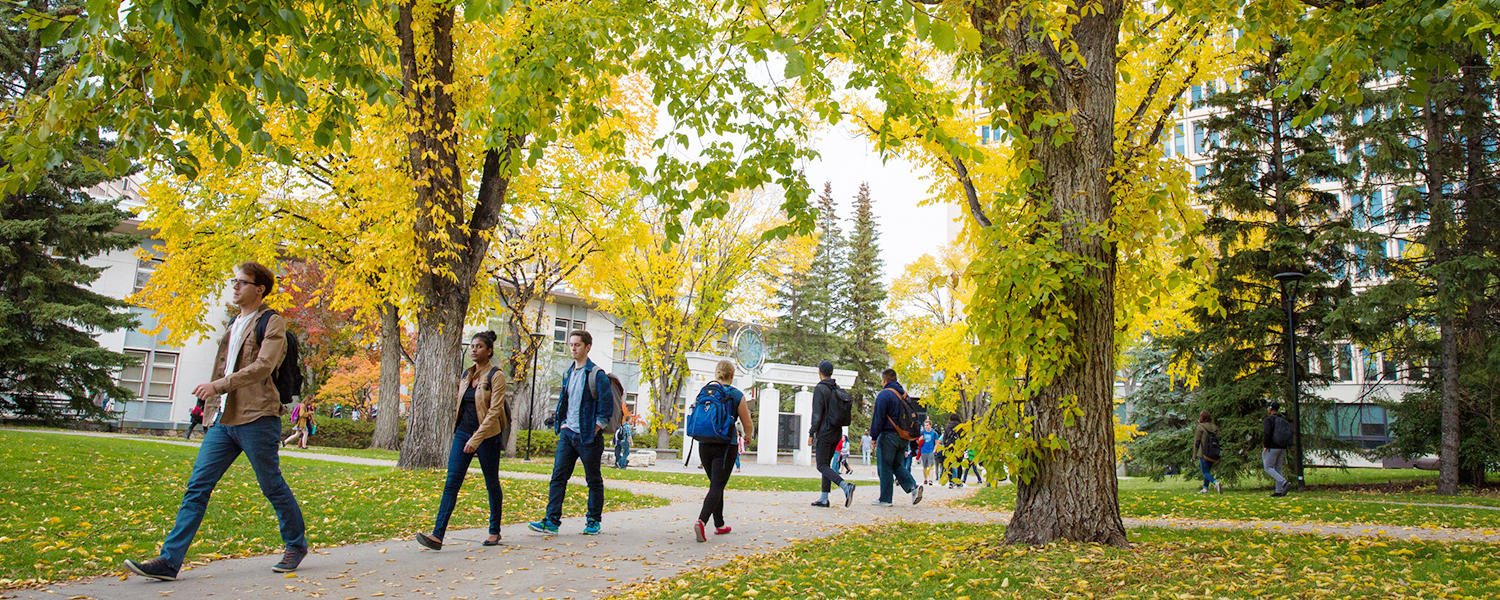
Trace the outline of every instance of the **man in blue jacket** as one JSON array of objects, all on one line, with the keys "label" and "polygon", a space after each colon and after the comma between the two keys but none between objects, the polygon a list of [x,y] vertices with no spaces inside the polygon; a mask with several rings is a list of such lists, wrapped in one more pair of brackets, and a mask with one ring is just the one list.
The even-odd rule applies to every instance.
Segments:
[{"label": "man in blue jacket", "polygon": [[876,399],[869,434],[876,441],[877,469],[880,486],[880,496],[872,504],[878,506],[891,506],[893,495],[893,479],[900,484],[904,491],[911,494],[912,504],[920,503],[923,493],[923,487],[916,484],[908,468],[902,468],[908,448],[908,442],[900,437],[891,420],[899,411],[902,399],[906,397],[905,389],[897,382],[897,373],[892,369],[887,369],[881,374],[884,384]]},{"label": "man in blue jacket", "polygon": [[528,524],[532,531],[548,535],[556,535],[562,518],[562,507],[568,482],[578,461],[583,462],[588,490],[585,535],[599,535],[604,498],[601,464],[604,440],[601,432],[609,426],[615,402],[608,375],[588,358],[593,336],[586,331],[579,330],[569,333],[569,352],[575,362],[564,375],[552,426],[558,437],[546,511],[544,519]]}]

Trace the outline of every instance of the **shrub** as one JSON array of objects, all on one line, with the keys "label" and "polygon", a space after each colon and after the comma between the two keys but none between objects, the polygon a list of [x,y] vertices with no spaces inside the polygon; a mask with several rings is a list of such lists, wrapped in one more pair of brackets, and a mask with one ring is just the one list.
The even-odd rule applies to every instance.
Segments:
[{"label": "shrub", "polygon": [[[531,453],[532,457],[541,456],[550,456],[555,453],[557,444],[557,434],[550,429],[544,430],[531,430]],[[517,432],[516,439],[516,456],[524,456],[527,451],[527,439],[528,431],[522,430]]]},{"label": "shrub", "polygon": [[[325,415],[315,416],[316,433],[309,438],[309,445],[342,448],[369,448],[372,444],[375,425],[374,420],[361,420],[335,419]],[[290,435],[292,427],[290,418],[286,416],[283,420],[283,437]],[[399,440],[404,438],[406,431],[405,420],[398,422],[397,432]]]}]

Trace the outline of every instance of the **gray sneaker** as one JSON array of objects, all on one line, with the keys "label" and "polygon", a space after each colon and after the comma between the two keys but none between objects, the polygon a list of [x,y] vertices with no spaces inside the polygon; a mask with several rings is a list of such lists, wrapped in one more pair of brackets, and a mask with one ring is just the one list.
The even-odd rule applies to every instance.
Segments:
[{"label": "gray sneaker", "polygon": [[912,504],[914,505],[918,504],[922,501],[924,489],[925,486],[918,485],[915,489],[911,494],[912,498]]},{"label": "gray sneaker", "polygon": [[302,561],[308,554],[308,548],[287,547],[284,551],[281,561],[272,567],[273,572],[281,573],[292,572],[296,570]]}]

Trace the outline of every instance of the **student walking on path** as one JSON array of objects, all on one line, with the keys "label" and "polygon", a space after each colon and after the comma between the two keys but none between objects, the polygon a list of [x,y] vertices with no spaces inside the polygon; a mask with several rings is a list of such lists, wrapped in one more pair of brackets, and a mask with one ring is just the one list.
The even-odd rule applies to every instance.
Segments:
[{"label": "student walking on path", "polygon": [[[714,522],[716,536],[732,532],[724,517],[724,491],[731,474],[732,464],[738,460],[740,440],[753,433],[753,423],[742,392],[732,385],[735,369],[734,362],[722,360],[716,364],[715,380],[708,383],[699,395],[700,400],[707,392],[711,397],[716,391],[722,403],[723,419],[737,420],[745,435],[734,435],[735,439],[725,439],[697,438],[700,462],[706,470],[709,481],[709,489],[704,499],[698,518],[693,525],[695,538],[699,543],[707,540],[705,529],[711,517]],[[733,433],[738,429],[732,423],[729,428]],[[716,386],[718,390],[708,390],[708,386]]]},{"label": "student walking on path", "polygon": [[285,320],[262,301],[275,288],[275,275],[266,267],[254,262],[244,262],[234,270],[232,300],[239,309],[219,343],[211,382],[196,385],[192,394],[205,401],[204,422],[209,424],[199,449],[173,528],[166,537],[159,557],[143,561],[125,560],[124,567],[138,575],[166,581],[175,580],[204,516],[209,498],[221,478],[242,452],[246,454],[261,490],[276,512],[284,545],[283,557],[271,569],[276,572],[294,572],[308,553],[303,513],[278,464],[283,405],[271,375],[285,357],[287,340]]},{"label": "student walking on path", "polygon": [[945,462],[939,462],[940,467],[948,462],[954,463],[944,471],[950,488],[963,487],[965,453],[958,450],[957,445],[962,436],[959,426],[962,422],[957,414],[950,414],[948,423],[941,440]]},{"label": "student walking on path", "polygon": [[205,404],[205,400],[198,399],[194,406],[190,411],[190,424],[188,429],[185,434],[185,439],[190,440],[194,429],[203,426],[203,421],[202,417]]},{"label": "student walking on path", "polygon": [[822,477],[820,498],[811,504],[815,507],[828,507],[830,487],[835,485],[844,491],[845,507],[851,506],[855,485],[847,481],[831,466],[835,450],[843,430],[834,418],[835,403],[840,401],[837,396],[839,390],[837,382],[832,378],[833,364],[826,360],[819,364],[818,369],[822,380],[814,387],[809,443],[814,449],[814,461]]},{"label": "student walking on path", "polygon": [[615,454],[615,466],[619,469],[626,469],[628,466],[628,458],[630,453],[633,431],[628,418],[616,432],[614,440]]},{"label": "student walking on path", "polygon": [[552,426],[558,437],[549,489],[549,498],[544,519],[529,524],[530,530],[547,535],[556,535],[562,519],[562,507],[568,482],[578,461],[583,463],[588,490],[584,535],[596,535],[600,533],[604,499],[604,488],[600,465],[603,451],[603,436],[599,434],[609,426],[615,403],[614,392],[607,374],[588,358],[592,345],[592,336],[588,331],[576,330],[569,335],[569,349],[574,362],[564,375]]},{"label": "student walking on path", "polygon": [[1212,468],[1220,457],[1219,429],[1208,411],[1204,410],[1200,414],[1200,418],[1195,430],[1194,455],[1199,461],[1204,485],[1198,493],[1207,493],[1211,487],[1218,493],[1222,494],[1222,485],[1215,478],[1212,473]]},{"label": "student walking on path", "polygon": [[299,449],[306,449],[310,428],[312,407],[305,402],[297,402],[292,406],[291,417],[294,432],[280,443],[283,447],[297,439]]},{"label": "student walking on path", "polygon": [[1275,490],[1272,497],[1281,497],[1287,494],[1288,482],[1282,473],[1282,465],[1285,449],[1289,446],[1292,434],[1291,425],[1279,412],[1279,403],[1271,402],[1268,406],[1268,414],[1263,420],[1262,428],[1263,432],[1263,470],[1275,481]]},{"label": "student walking on path", "polygon": [[930,485],[934,483],[931,477],[934,466],[941,470],[941,463],[936,456],[939,436],[935,430],[930,420],[924,422],[920,452],[923,477],[923,485]]},{"label": "student walking on path", "polygon": [[908,442],[899,435],[893,422],[907,393],[897,380],[897,373],[892,369],[887,369],[881,374],[884,384],[876,399],[869,434],[876,440],[878,473],[880,485],[880,496],[872,504],[879,506],[892,506],[893,480],[900,485],[905,492],[911,494],[912,504],[920,503],[923,493],[923,487],[915,483],[908,468],[902,468],[907,455]]},{"label": "student walking on path", "polygon": [[463,373],[454,397],[453,414],[455,424],[448,458],[447,477],[432,532],[419,532],[415,539],[420,546],[433,550],[441,550],[449,521],[456,504],[458,494],[473,459],[477,456],[487,492],[490,511],[488,536],[481,544],[485,546],[499,545],[504,497],[498,474],[502,443],[499,435],[509,422],[505,401],[508,378],[498,367],[492,366],[494,344],[498,336],[492,331],[486,330],[473,335],[469,350],[473,365]]}]

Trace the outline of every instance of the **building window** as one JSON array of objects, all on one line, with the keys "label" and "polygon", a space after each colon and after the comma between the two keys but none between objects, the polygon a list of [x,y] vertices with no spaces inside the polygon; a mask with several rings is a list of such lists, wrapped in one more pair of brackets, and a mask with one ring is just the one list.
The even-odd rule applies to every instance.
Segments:
[{"label": "building window", "polygon": [[636,351],[635,344],[628,335],[622,334],[615,338],[612,350],[614,362],[636,362],[639,360]]},{"label": "building window", "polygon": [[556,305],[556,316],[554,320],[554,352],[560,354],[568,354],[568,337],[573,330],[586,330],[586,322],[587,308],[582,306],[564,305]]},{"label": "building window", "polygon": [[1186,137],[1184,133],[1184,125],[1180,123],[1175,126],[1174,145],[1175,156],[1180,156],[1186,153]]},{"label": "building window", "polygon": [[1196,165],[1194,168],[1194,180],[1199,183],[1203,183],[1208,174],[1208,165]]},{"label": "building window", "polygon": [[123,353],[139,361],[137,365],[123,368],[116,377],[120,386],[130,391],[134,399],[125,402],[124,419],[134,421],[170,421],[176,374],[179,354],[168,352],[126,348]]},{"label": "building window", "polygon": [[1340,404],[1334,406],[1329,415],[1329,420],[1333,435],[1337,439],[1357,442],[1364,449],[1373,449],[1389,443],[1392,439],[1388,434],[1389,419],[1383,406],[1373,404]]},{"label": "building window", "polygon": [[633,415],[639,414],[636,409],[638,398],[638,393],[631,393],[627,392],[625,395],[624,402],[625,409],[628,414]]},{"label": "building window", "polygon": [[149,256],[137,256],[137,263],[132,291],[132,293],[139,293],[146,285],[154,273],[164,261],[156,256],[153,255]]},{"label": "building window", "polygon": [[1341,344],[1335,350],[1335,356],[1331,366],[1336,367],[1332,374],[1338,382],[1348,383],[1353,381],[1352,364],[1352,347],[1348,344]]}]

